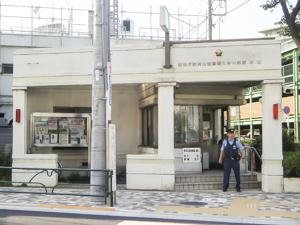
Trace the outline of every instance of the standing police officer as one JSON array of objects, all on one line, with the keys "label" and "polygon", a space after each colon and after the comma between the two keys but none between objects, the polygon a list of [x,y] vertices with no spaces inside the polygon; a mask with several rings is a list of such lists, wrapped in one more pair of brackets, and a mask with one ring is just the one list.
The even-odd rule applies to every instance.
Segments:
[{"label": "standing police officer", "polygon": [[231,170],[232,168],[233,170],[235,175],[236,181],[236,191],[239,192],[241,191],[240,184],[240,159],[244,157],[243,154],[244,147],[243,146],[240,142],[235,136],[234,129],[231,128],[227,130],[227,138],[223,140],[221,151],[219,159],[219,163],[222,164],[224,158],[224,167],[223,188],[223,192],[226,192],[229,186],[229,181]]}]

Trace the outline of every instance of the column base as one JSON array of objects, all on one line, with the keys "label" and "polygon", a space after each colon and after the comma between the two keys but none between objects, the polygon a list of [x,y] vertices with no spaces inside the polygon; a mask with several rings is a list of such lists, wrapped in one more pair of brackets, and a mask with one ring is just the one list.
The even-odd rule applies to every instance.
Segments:
[{"label": "column base", "polygon": [[174,159],[161,159],[159,155],[127,155],[126,182],[127,189],[152,190],[174,190],[175,180]]},{"label": "column base", "polygon": [[282,193],[283,191],[283,172],[282,159],[265,159],[263,154],[262,161],[262,189],[264,192],[271,193]]},{"label": "column base", "polygon": [[283,176],[281,175],[268,175],[262,174],[262,191],[268,193],[282,193],[283,191]]}]

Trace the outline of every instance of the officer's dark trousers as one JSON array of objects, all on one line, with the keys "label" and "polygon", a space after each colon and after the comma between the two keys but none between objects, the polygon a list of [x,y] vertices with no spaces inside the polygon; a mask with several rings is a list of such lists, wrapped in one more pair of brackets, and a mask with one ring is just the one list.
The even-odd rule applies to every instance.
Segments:
[{"label": "officer's dark trousers", "polygon": [[239,161],[232,160],[230,159],[226,159],[225,157],[224,164],[224,170],[223,185],[223,189],[227,190],[227,189],[229,186],[229,182],[231,170],[232,168],[234,171],[234,172],[236,180],[236,189],[240,189],[240,165]]}]

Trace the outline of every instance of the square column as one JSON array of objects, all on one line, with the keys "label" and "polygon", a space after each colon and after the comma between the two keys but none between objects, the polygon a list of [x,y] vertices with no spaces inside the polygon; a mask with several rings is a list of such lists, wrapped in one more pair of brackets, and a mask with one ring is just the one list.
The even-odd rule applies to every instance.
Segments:
[{"label": "square column", "polygon": [[[21,88],[14,88],[13,91],[13,153],[12,151],[13,158],[16,156],[21,156],[25,154],[26,154],[27,144],[27,90],[26,86]],[[20,114],[20,120],[18,123],[16,120],[16,110],[19,110]]]},{"label": "square column", "polygon": [[[57,168],[57,164],[58,158],[56,154],[27,154],[27,131],[28,133],[27,124],[27,87],[19,87],[13,89],[13,143],[12,158],[13,160],[12,165],[13,167],[46,168]],[[36,171],[22,170],[12,170],[12,182],[18,182],[13,184],[17,186],[23,182],[28,182],[36,173]],[[29,185],[32,186],[41,186],[36,184],[37,183],[42,183],[47,186],[52,187],[56,186],[58,181],[58,176],[55,172],[51,177],[44,173],[34,178],[33,182],[37,182],[34,184]],[[17,110],[19,114],[17,122],[17,120]]]},{"label": "square column", "polygon": [[127,181],[127,189],[157,190],[174,190],[175,180],[175,171],[174,148],[174,87],[177,83],[171,82],[157,83],[158,91],[158,154],[149,154],[127,155],[126,173]]},{"label": "square column", "polygon": [[[270,80],[262,82],[262,132],[263,130],[262,139],[263,148],[262,157],[262,191],[269,193],[279,193],[283,192],[283,169],[282,162],[283,158],[282,149],[282,124],[281,120],[282,116],[282,80]],[[273,116],[273,104],[278,104],[278,117],[276,120]]]},{"label": "square column", "polygon": [[157,85],[158,89],[158,155],[168,159],[174,159],[174,87],[177,83],[171,83],[160,83]]}]

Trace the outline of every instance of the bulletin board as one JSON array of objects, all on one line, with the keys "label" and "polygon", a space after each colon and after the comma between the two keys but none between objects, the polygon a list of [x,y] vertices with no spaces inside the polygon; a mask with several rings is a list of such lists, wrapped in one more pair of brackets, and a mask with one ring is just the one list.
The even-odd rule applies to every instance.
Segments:
[{"label": "bulletin board", "polygon": [[31,117],[31,134],[33,146],[46,147],[88,147],[90,138],[90,114],[66,113],[33,113]]}]

